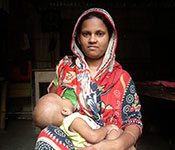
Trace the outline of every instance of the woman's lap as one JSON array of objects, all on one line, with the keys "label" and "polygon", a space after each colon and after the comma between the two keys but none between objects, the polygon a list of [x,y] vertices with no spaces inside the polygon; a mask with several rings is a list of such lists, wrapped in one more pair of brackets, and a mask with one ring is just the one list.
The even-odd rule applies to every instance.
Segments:
[{"label": "woman's lap", "polygon": [[59,127],[53,126],[48,126],[47,128],[43,129],[40,133],[36,142],[35,149],[36,150],[74,150],[74,147],[72,142],[69,137],[65,134],[63,130],[62,131]]}]

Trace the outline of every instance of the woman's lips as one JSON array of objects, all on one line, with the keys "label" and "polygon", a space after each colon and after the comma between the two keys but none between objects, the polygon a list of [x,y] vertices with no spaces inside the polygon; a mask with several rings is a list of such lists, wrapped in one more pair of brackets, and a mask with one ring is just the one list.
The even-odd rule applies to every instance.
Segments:
[{"label": "woman's lips", "polygon": [[99,47],[95,46],[88,46],[88,49],[93,50],[97,49]]}]

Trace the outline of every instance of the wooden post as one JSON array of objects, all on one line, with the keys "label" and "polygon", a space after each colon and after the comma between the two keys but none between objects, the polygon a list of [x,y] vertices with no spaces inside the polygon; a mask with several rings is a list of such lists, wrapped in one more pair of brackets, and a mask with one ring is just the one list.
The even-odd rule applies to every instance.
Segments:
[{"label": "wooden post", "polygon": [[1,100],[0,115],[0,131],[4,131],[5,127],[5,123],[6,111],[6,105],[7,91],[7,86],[8,82],[6,81],[4,81],[2,88]]}]

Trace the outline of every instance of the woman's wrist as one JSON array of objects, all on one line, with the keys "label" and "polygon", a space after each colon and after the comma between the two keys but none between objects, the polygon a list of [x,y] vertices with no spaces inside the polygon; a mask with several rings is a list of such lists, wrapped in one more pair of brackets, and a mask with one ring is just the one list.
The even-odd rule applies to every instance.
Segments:
[{"label": "woman's wrist", "polygon": [[130,132],[123,131],[122,135],[118,138],[116,139],[117,143],[116,141],[117,145],[117,148],[120,148],[118,149],[122,150],[128,149],[135,144],[135,138],[130,134],[128,133]]},{"label": "woman's wrist", "polygon": [[133,145],[137,144],[136,143],[136,136],[130,131],[124,131],[124,134],[128,134],[132,137],[133,141]]}]

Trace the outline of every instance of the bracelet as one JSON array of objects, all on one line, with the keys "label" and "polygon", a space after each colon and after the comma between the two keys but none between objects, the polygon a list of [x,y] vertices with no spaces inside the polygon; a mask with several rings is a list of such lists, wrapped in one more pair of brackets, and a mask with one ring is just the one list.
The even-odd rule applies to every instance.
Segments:
[{"label": "bracelet", "polygon": [[124,131],[124,133],[126,133],[132,136],[134,140],[134,146],[136,143],[136,138],[134,134],[130,131]]}]

